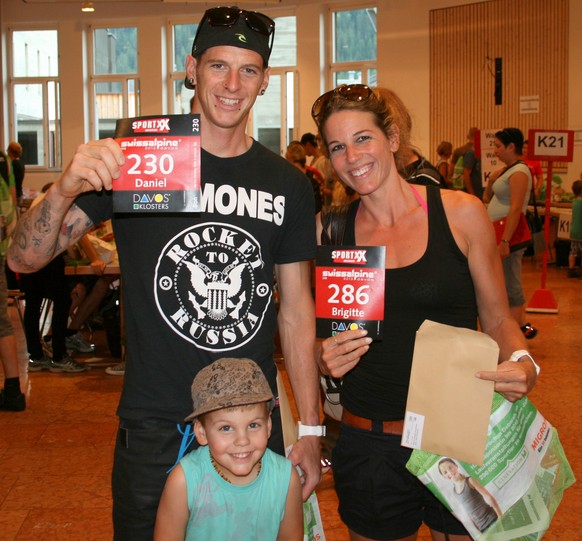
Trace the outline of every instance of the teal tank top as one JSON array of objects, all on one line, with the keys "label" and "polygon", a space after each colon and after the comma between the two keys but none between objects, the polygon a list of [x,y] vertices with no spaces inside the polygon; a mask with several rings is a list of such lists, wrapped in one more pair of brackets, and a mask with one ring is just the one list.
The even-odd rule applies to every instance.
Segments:
[{"label": "teal tank top", "polygon": [[275,541],[284,515],[287,495],[291,476],[291,461],[267,449],[262,459],[261,472],[255,481],[243,486],[235,486],[220,477],[211,464],[208,446],[202,446],[185,456],[180,462],[185,474],[187,482],[188,505],[190,513],[186,534],[186,541],[202,540],[225,541]]}]

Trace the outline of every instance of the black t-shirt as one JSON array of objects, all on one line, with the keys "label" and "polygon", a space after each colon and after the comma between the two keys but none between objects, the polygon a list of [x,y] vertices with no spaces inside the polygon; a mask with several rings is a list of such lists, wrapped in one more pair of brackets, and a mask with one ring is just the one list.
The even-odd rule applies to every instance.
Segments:
[{"label": "black t-shirt", "polygon": [[[273,292],[273,265],[312,259],[315,255],[315,222],[312,190],[304,175],[291,164],[254,141],[250,150],[237,158],[220,158],[202,151],[202,213],[166,216],[161,214],[117,215],[112,219],[121,268],[127,345],[127,365],[122,396],[118,412],[121,417],[137,419],[147,417],[171,419],[179,422],[192,410],[190,389],[195,373],[220,357],[249,357],[261,365],[274,391],[276,370],[273,359],[276,319]],[[111,194],[93,192],[78,198],[77,203],[96,224],[112,215]]]}]

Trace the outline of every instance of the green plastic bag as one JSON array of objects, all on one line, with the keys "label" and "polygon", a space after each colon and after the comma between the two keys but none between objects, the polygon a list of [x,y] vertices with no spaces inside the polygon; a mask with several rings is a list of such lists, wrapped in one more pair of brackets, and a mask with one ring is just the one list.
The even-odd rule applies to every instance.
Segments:
[{"label": "green plastic bag", "polygon": [[494,397],[484,462],[482,467],[414,449],[406,468],[421,480],[427,487],[463,524],[476,541],[536,541],[542,539],[562,498],[564,490],[575,482],[575,477],[567,460],[557,432],[526,398],[512,404],[496,393]]}]

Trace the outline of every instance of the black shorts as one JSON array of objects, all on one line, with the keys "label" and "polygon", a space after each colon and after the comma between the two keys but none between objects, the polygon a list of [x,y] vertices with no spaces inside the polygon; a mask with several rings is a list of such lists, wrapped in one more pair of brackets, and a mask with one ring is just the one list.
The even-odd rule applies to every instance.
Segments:
[{"label": "black shorts", "polygon": [[349,529],[362,536],[377,540],[391,540],[409,536],[418,530],[423,522],[430,528],[440,532],[458,535],[470,535],[463,526],[405,466],[413,450],[400,446],[401,436],[372,432],[342,424],[339,438],[333,453],[332,460],[336,491],[338,495],[340,517]]}]

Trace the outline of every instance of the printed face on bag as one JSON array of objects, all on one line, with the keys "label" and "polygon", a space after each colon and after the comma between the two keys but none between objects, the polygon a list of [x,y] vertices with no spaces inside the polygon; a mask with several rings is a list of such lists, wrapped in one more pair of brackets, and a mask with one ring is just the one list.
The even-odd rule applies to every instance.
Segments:
[{"label": "printed face on bag", "polygon": [[456,480],[463,477],[460,473],[458,466],[453,462],[449,460],[443,460],[439,465],[439,471],[443,477],[449,480]]}]

